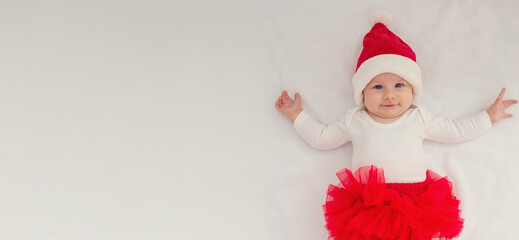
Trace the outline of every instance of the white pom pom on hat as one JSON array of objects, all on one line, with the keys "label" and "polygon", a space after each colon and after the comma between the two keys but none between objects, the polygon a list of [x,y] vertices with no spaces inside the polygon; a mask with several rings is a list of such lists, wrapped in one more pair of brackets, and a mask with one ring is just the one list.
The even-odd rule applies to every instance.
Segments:
[{"label": "white pom pom on hat", "polygon": [[381,23],[387,26],[388,25],[391,23],[392,19],[392,17],[387,11],[383,10],[376,10],[378,11],[374,11],[371,16],[371,22],[372,24]]}]

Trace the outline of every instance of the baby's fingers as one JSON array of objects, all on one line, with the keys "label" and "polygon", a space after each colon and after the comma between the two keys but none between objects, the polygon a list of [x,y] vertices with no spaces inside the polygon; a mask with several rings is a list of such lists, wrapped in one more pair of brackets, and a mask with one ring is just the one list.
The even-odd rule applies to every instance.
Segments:
[{"label": "baby's fingers", "polygon": [[518,103],[518,101],[516,100],[507,100],[503,101],[503,103],[505,107],[506,108],[507,108],[513,105]]},{"label": "baby's fingers", "polygon": [[283,102],[286,103],[290,104],[290,102],[291,104],[293,100],[287,95],[286,94],[283,98]]},{"label": "baby's fingers", "polygon": [[284,105],[282,100],[281,97],[276,101],[276,103],[275,104],[278,109],[283,107],[283,105]]},{"label": "baby's fingers", "polygon": [[504,96],[504,94],[506,90],[506,88],[502,88],[502,89],[496,100],[496,102],[498,102],[502,101],[502,100]]}]

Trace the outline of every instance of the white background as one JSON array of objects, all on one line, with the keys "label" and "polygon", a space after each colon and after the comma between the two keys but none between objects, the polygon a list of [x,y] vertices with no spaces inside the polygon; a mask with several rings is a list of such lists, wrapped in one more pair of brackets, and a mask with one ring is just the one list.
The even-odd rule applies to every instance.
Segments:
[{"label": "white background", "polygon": [[[438,115],[453,118],[467,116],[486,109],[494,100],[502,87],[507,87],[505,98],[519,99],[519,30],[519,3],[515,1],[353,1],[223,0],[215,1],[31,0],[3,0],[0,6],[0,239],[249,239],[254,240],[327,239],[322,209],[328,184],[337,184],[335,172],[351,165],[351,144],[329,151],[314,150],[299,137],[287,119],[275,110],[274,103],[282,90],[301,93],[305,110],[319,121],[332,122],[354,106],[351,81],[364,35],[371,28],[370,15],[374,10],[385,9],[393,15],[393,21],[388,27],[413,47],[423,71],[424,94],[416,101]],[[450,178],[460,199],[466,224],[460,239],[518,239],[519,191],[519,108],[515,106],[508,110],[517,117],[499,122],[491,131],[467,143],[449,145],[425,142],[429,168]]]}]

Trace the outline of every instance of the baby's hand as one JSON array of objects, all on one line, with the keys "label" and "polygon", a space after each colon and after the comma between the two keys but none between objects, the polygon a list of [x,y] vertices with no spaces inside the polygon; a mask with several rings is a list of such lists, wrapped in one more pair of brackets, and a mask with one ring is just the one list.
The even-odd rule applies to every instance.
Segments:
[{"label": "baby's hand", "polygon": [[302,106],[300,97],[299,93],[295,93],[295,100],[293,100],[288,96],[287,91],[283,91],[281,95],[276,102],[275,106],[278,111],[288,117],[289,117],[292,122],[294,122],[296,118],[302,110]]},{"label": "baby's hand", "polygon": [[492,126],[494,124],[503,118],[511,118],[512,114],[505,113],[505,110],[512,105],[516,104],[519,102],[516,100],[502,100],[506,89],[504,88],[503,88],[495,102],[487,109],[487,112],[492,122]]}]

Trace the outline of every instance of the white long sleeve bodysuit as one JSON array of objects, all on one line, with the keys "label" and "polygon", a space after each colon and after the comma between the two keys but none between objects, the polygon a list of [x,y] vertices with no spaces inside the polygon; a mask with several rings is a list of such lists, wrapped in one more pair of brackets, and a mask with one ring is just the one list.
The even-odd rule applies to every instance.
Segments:
[{"label": "white long sleeve bodysuit", "polygon": [[384,170],[386,182],[391,183],[421,182],[425,180],[427,170],[424,156],[423,143],[424,139],[445,143],[453,143],[462,142],[476,137],[492,127],[492,123],[486,111],[467,118],[452,120],[434,116],[423,107],[412,106],[397,120],[388,124],[379,123],[373,120],[364,109],[358,108],[351,109],[339,120],[330,124],[322,124],[313,119],[304,111],[299,114],[293,125],[297,132],[313,147],[319,149],[331,149],[336,148],[351,141],[353,145],[352,172],[363,166],[373,165]]}]

